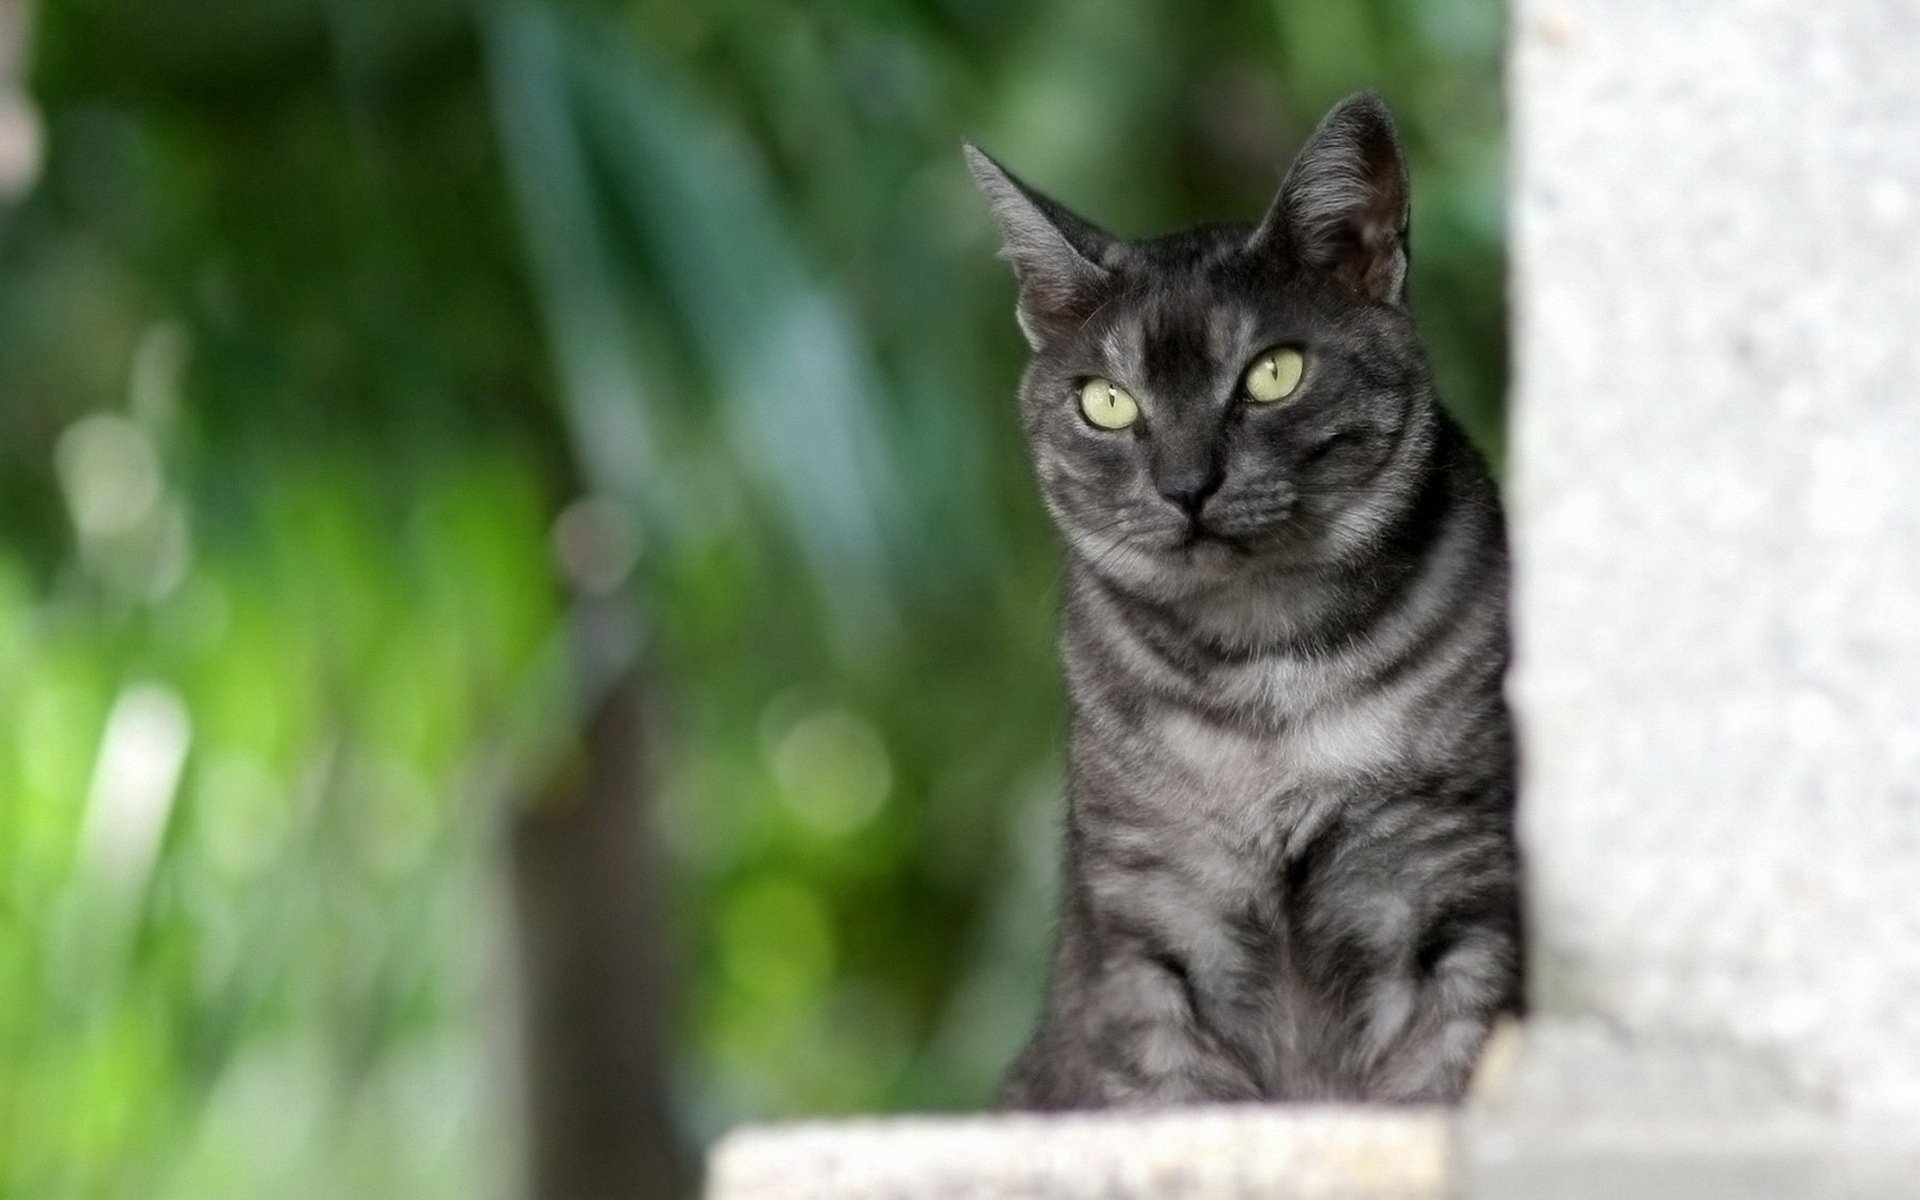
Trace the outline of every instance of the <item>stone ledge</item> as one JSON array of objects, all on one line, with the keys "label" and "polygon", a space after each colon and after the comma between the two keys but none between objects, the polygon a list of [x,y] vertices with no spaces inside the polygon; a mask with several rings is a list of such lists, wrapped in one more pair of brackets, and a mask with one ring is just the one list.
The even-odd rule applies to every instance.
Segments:
[{"label": "stone ledge", "polygon": [[1439,1200],[1446,1195],[1452,1165],[1448,1114],[1443,1110],[1221,1107],[1162,1112],[893,1119],[740,1130],[721,1140],[711,1155],[707,1194],[710,1200],[1252,1200]]}]

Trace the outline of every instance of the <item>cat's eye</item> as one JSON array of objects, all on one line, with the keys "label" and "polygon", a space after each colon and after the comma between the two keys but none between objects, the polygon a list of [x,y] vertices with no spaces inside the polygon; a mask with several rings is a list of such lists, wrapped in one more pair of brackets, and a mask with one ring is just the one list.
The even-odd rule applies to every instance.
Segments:
[{"label": "cat's eye", "polygon": [[1244,378],[1244,386],[1247,394],[1253,401],[1264,404],[1277,402],[1288,397],[1297,389],[1304,373],[1305,363],[1304,355],[1298,349],[1282,347],[1270,350],[1259,356],[1249,368]]},{"label": "cat's eye", "polygon": [[1080,388],[1079,401],[1082,414],[1094,426],[1107,430],[1121,430],[1133,425],[1139,417],[1138,404],[1129,393],[1110,381],[1096,377],[1086,381]]}]

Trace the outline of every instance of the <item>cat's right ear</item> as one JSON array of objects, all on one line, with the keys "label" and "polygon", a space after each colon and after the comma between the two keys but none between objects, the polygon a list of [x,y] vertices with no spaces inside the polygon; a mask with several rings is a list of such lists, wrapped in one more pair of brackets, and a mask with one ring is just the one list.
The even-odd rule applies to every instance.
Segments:
[{"label": "cat's right ear", "polygon": [[963,149],[971,173],[986,198],[1002,235],[1004,256],[1012,263],[1019,286],[1017,317],[1030,345],[1036,349],[1074,330],[1099,306],[1113,271],[1102,263],[1113,247],[1112,237],[1021,182],[978,148],[968,143]]}]

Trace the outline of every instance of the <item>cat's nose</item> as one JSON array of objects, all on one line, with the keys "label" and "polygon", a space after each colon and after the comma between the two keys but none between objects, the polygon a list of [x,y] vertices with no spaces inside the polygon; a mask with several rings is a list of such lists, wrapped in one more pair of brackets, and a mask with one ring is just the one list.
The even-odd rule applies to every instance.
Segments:
[{"label": "cat's nose", "polygon": [[1160,496],[1192,518],[1197,518],[1206,502],[1219,488],[1222,479],[1218,472],[1203,466],[1192,466],[1168,472],[1155,479]]}]

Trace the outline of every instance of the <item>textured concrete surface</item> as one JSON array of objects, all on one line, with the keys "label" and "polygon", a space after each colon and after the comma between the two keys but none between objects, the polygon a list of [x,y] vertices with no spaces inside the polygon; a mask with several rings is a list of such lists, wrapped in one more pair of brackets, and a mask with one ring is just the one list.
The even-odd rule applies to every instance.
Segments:
[{"label": "textured concrete surface", "polygon": [[1846,1119],[1914,1129],[1920,1110],[1920,250],[1920,6],[1909,0],[1518,0],[1514,10],[1516,405],[1511,443],[1519,657],[1514,686],[1524,733],[1523,834],[1530,858],[1539,1008],[1546,1016],[1594,1014],[1635,1040],[1729,1046],[1766,1063],[1783,1092]]},{"label": "textured concrete surface", "polygon": [[1464,1200],[1729,1200],[1911,1200],[1920,1171],[1916,1147],[1877,1129],[1850,1129],[1832,1114],[1802,1103],[1784,1090],[1772,1064],[1737,1045],[1690,1040],[1676,1043],[1619,1029],[1599,1020],[1570,1021],[1548,1017],[1530,1022],[1513,1046],[1493,1043],[1474,1102],[1458,1117],[1453,1195]]},{"label": "textured concrete surface", "polygon": [[1408,1110],[1390,1112],[1226,1107],[1154,1113],[874,1121],[742,1131],[721,1142],[710,1161],[710,1200],[1222,1200],[1438,1200],[1446,1195],[1449,1155],[1445,1114]]}]

